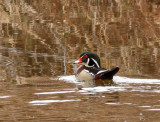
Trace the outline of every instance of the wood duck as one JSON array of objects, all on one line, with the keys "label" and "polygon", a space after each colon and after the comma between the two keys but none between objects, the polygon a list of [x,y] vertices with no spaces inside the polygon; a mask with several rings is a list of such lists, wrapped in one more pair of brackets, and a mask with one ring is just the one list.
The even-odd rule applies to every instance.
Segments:
[{"label": "wood duck", "polygon": [[78,81],[95,80],[101,79],[102,80],[112,80],[114,75],[120,70],[118,69],[120,68],[116,67],[110,70],[102,68],[101,67],[100,63],[100,59],[98,55],[94,53],[90,52],[86,51],[88,52],[83,52],[80,56],[79,60],[75,61],[74,64],[83,64],[77,69],[76,73],[76,77]]}]

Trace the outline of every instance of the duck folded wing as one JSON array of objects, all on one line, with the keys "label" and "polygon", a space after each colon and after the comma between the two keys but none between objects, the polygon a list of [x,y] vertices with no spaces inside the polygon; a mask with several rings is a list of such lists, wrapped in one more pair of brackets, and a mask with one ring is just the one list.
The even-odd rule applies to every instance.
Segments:
[{"label": "duck folded wing", "polygon": [[110,70],[104,69],[100,69],[97,71],[95,76],[95,80],[98,79],[106,79],[110,80],[114,78],[112,77],[120,70],[118,69],[120,68],[116,67]]}]

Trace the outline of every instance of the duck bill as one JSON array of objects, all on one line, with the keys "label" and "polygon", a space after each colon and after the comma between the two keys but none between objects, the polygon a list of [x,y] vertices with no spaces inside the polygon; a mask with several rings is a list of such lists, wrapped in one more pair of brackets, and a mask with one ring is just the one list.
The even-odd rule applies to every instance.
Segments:
[{"label": "duck bill", "polygon": [[74,64],[77,64],[82,63],[82,59],[80,57],[80,59],[74,62]]}]

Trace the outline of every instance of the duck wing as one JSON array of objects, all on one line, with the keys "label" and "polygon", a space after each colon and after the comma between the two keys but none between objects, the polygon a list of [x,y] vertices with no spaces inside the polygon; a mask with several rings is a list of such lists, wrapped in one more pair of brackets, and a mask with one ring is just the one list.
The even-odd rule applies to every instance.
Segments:
[{"label": "duck wing", "polygon": [[95,78],[96,79],[106,79],[110,80],[114,78],[112,77],[119,71],[119,67],[116,67],[110,70],[104,69],[98,69],[100,70],[96,73]]},{"label": "duck wing", "polygon": [[120,70],[118,69],[120,68],[116,67],[110,70],[102,68],[88,67],[85,66],[83,65],[79,67],[76,73],[77,74],[78,74],[83,70],[88,73],[92,76],[93,76],[95,80],[100,79],[106,79],[110,80],[114,78],[112,77]]}]

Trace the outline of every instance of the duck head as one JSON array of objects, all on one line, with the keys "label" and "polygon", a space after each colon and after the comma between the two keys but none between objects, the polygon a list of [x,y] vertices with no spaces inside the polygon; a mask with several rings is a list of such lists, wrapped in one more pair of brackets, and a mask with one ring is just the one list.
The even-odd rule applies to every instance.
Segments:
[{"label": "duck head", "polygon": [[80,56],[79,60],[75,61],[74,64],[78,64],[82,63],[83,64],[87,67],[93,67],[100,68],[100,59],[98,55],[94,53],[90,52],[86,51],[88,52],[83,52]]}]

